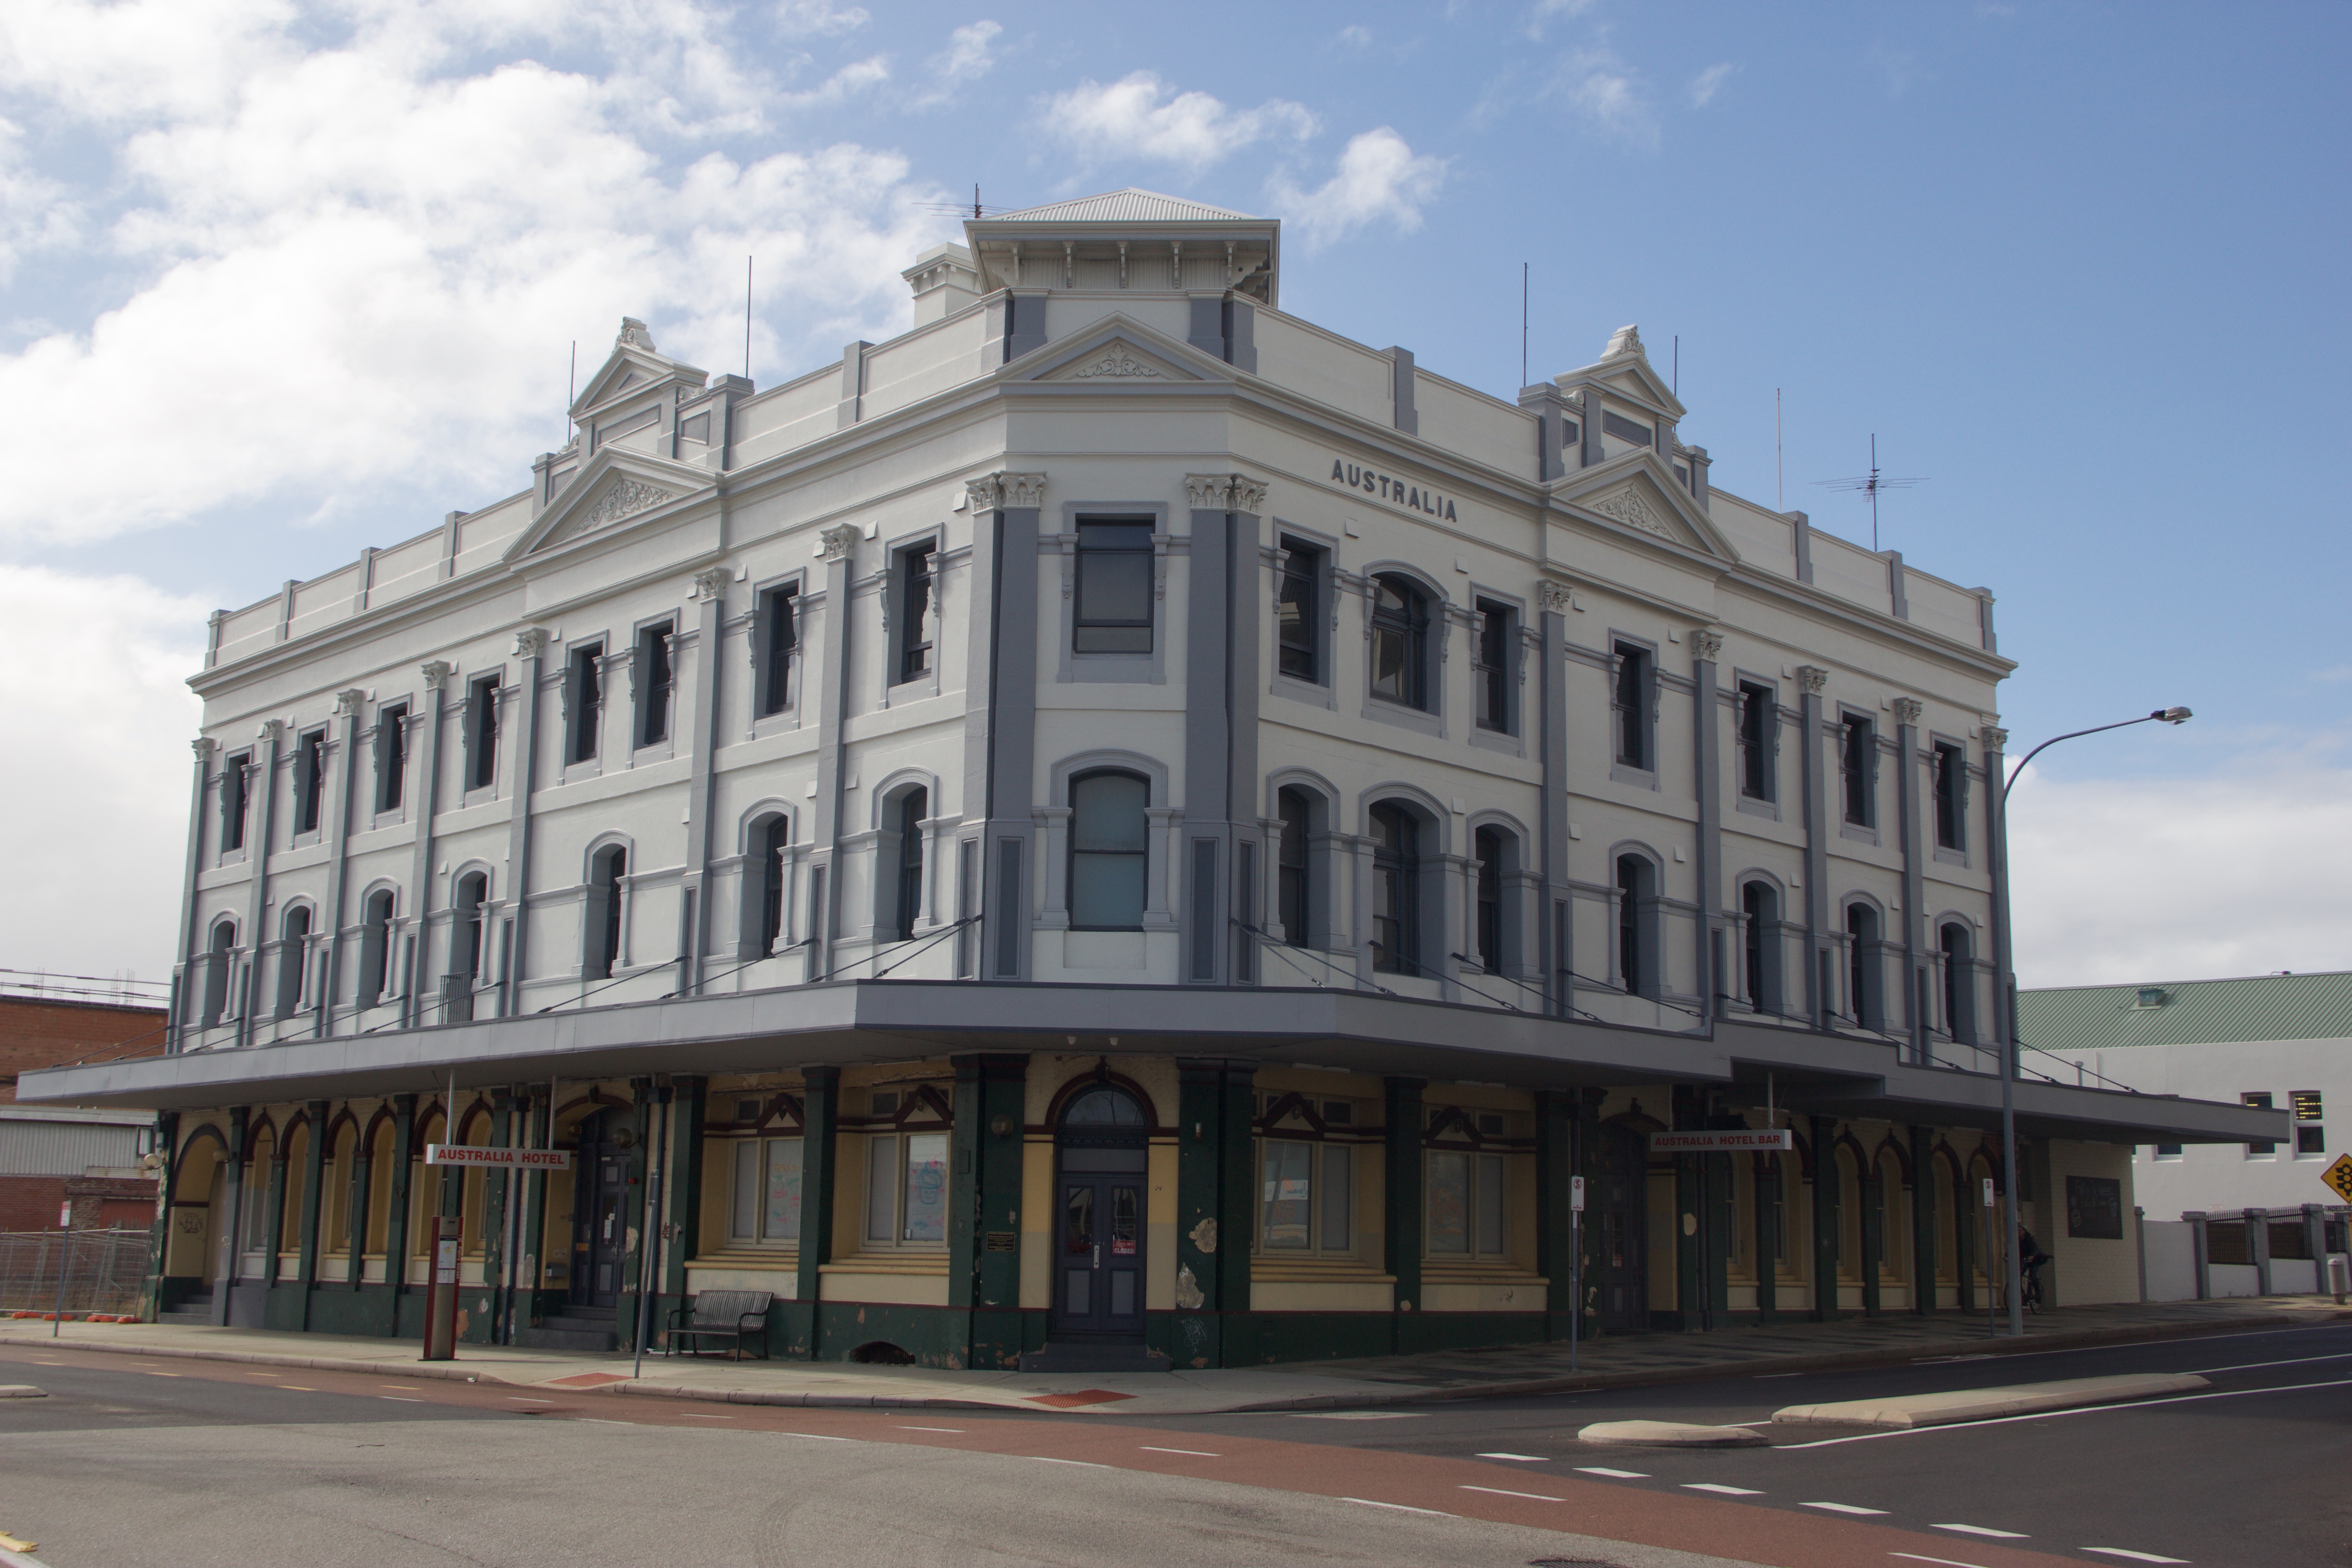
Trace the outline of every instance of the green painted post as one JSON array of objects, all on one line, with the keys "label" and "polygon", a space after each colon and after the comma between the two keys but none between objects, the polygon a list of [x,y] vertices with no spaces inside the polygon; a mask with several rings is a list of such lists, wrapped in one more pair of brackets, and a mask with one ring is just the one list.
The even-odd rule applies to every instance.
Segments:
[{"label": "green painted post", "polygon": [[230,1108],[228,1142],[223,1189],[227,1198],[226,1237],[213,1239],[213,1245],[220,1249],[222,1264],[215,1288],[215,1324],[225,1326],[230,1323],[237,1276],[242,1258],[241,1241],[245,1230],[246,1172],[248,1152],[249,1107],[238,1106]]},{"label": "green painted post", "polygon": [[408,1228],[412,1175],[412,1153],[417,1096],[409,1092],[393,1097],[394,1131],[385,1247],[385,1271],[389,1298],[387,1335],[398,1336],[401,1300],[407,1292]]},{"label": "green painted post", "polygon": [[1216,1273],[1215,1304],[1223,1323],[1222,1337],[1225,1365],[1255,1364],[1268,1359],[1259,1346],[1255,1320],[1251,1312],[1251,1264],[1256,1173],[1255,1063],[1226,1061],[1220,1090],[1224,1135],[1218,1152],[1221,1171],[1219,1227],[1221,1264]]},{"label": "green painted post", "polygon": [[704,1123],[707,1118],[708,1079],[683,1075],[673,1079],[675,1111],[670,1134],[676,1141],[662,1194],[669,1238],[663,1244],[660,1294],[673,1304],[683,1304],[688,1292],[688,1262],[696,1255],[704,1166]]},{"label": "green painted post", "polygon": [[[523,1229],[520,1247],[521,1268],[517,1283],[519,1297],[512,1321],[518,1329],[535,1326],[538,1320],[538,1293],[545,1273],[541,1264],[544,1241],[547,1173],[544,1169],[532,1171],[521,1183],[523,1196]],[[551,1094],[533,1094],[525,1145],[539,1150],[550,1147],[553,1110]]]},{"label": "green painted post", "polygon": [[1973,1314],[1975,1308],[1975,1288],[1977,1219],[1980,1210],[1976,1183],[1963,1167],[1954,1173],[1954,1211],[1950,1217],[1954,1233],[1955,1270],[1957,1281],[1957,1308],[1962,1314]]},{"label": "green painted post", "polygon": [[1777,1306],[1777,1258],[1773,1221],[1775,1194],[1783,1170],[1778,1155],[1750,1155],[1754,1169],[1752,1213],[1751,1216],[1759,1324],[1769,1325],[1774,1321]]},{"label": "green painted post", "polygon": [[1875,1158],[1858,1158],[1857,1201],[1860,1219],[1862,1299],[1864,1316],[1874,1318],[1882,1315],[1881,1277],[1885,1254],[1883,1182]]},{"label": "green painted post", "polygon": [[1399,1354],[1423,1347],[1423,1333],[1411,1323],[1411,1314],[1424,1310],[1422,1281],[1423,1244],[1423,1092],[1427,1080],[1403,1077],[1385,1078],[1383,1265],[1394,1279],[1391,1344]]},{"label": "green painted post", "polygon": [[1839,1188],[1833,1143],[1837,1122],[1831,1117],[1813,1116],[1810,1119],[1813,1173],[1812,1207],[1813,1299],[1809,1317],[1815,1321],[1832,1321],[1838,1316]]},{"label": "green painted post", "polygon": [[835,1202],[840,1069],[829,1065],[803,1068],[803,1195],[794,1302],[805,1323],[804,1355],[814,1362],[821,1352],[822,1265],[830,1258]]},{"label": "green painted post", "polygon": [[[482,1283],[488,1310],[481,1315],[488,1342],[499,1342],[505,1315],[501,1309],[509,1227],[508,1201],[513,1185],[508,1170],[494,1167],[485,1172],[482,1212],[483,1241]],[[518,1109],[511,1090],[500,1092],[493,1101],[490,1142],[494,1148],[512,1147]]]},{"label": "green painted post", "polygon": [[[1675,1277],[1675,1324],[1684,1332],[1707,1327],[1706,1220],[1709,1216],[1706,1190],[1706,1155],[1676,1154],[1674,1159]],[[1672,1124],[1675,1131],[1703,1131],[1708,1121],[1696,1091],[1679,1086],[1673,1090]]]},{"label": "green painted post", "polygon": [[1931,1145],[1932,1129],[1915,1124],[1909,1128],[1913,1237],[1913,1312],[1923,1316],[1937,1310],[1937,1237],[1934,1204],[1934,1185]]},{"label": "green painted post", "polygon": [[346,1235],[349,1239],[345,1284],[350,1291],[358,1293],[363,1282],[364,1258],[373,1178],[372,1146],[362,1128],[362,1136],[355,1142],[352,1177],[347,1196]]},{"label": "green painted post", "polygon": [[162,1289],[167,1266],[171,1215],[169,1205],[177,1171],[179,1114],[172,1111],[158,1112],[154,1120],[153,1149],[163,1156],[163,1165],[158,1173],[157,1205],[151,1233],[151,1265],[142,1304],[142,1320],[154,1322],[163,1310]]},{"label": "green painted post", "polygon": [[1570,1179],[1577,1173],[1574,1137],[1576,1102],[1571,1091],[1539,1089],[1535,1092],[1535,1148],[1537,1187],[1537,1269],[1547,1280],[1545,1333],[1547,1341],[1570,1338],[1576,1321],[1577,1271],[1574,1263],[1574,1228],[1570,1200]]},{"label": "green painted post", "polygon": [[1198,1369],[1225,1365],[1220,1279],[1225,1237],[1220,1236],[1223,1169],[1221,1152],[1226,1133],[1222,1096],[1223,1063],[1208,1059],[1179,1059],[1177,1273],[1173,1287],[1176,1310],[1169,1352],[1175,1366]]},{"label": "green painted post", "polygon": [[327,1149],[329,1102],[322,1100],[307,1102],[305,1109],[307,1132],[298,1245],[298,1285],[300,1292],[297,1328],[307,1331],[310,1323],[312,1292],[317,1281],[320,1253],[320,1228],[322,1208],[324,1170]]},{"label": "green painted post", "polygon": [[622,1296],[616,1313],[616,1331],[623,1348],[637,1346],[639,1316],[647,1310],[645,1271],[650,1255],[646,1186],[656,1110],[656,1092],[650,1077],[629,1079],[634,1110],[633,1124],[634,1143],[627,1152],[627,1185],[623,1205],[624,1235],[626,1239],[622,1269]]},{"label": "green painted post", "polygon": [[950,1058],[956,1075],[949,1223],[949,1300],[964,1320],[963,1365],[975,1368],[1014,1368],[1026,1344],[1018,1300],[1026,1057],[1018,1055],[965,1055]]}]

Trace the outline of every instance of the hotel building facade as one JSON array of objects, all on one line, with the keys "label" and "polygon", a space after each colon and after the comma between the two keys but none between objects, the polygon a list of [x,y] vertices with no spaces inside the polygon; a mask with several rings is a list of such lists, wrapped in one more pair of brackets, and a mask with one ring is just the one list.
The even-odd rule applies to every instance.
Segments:
[{"label": "hotel building facade", "polygon": [[[2070,1191],[2129,1213],[2132,1145],[2261,1137],[2266,1112],[2021,1082],[2020,1180],[2000,1173],[1994,795],[2003,763],[1992,599],[1723,490],[1631,326],[1594,363],[1501,401],[1282,311],[1280,224],[1132,190],[978,220],[908,268],[916,325],[772,388],[671,360],[633,320],[571,409],[576,435],[513,495],[213,623],[195,758],[172,1053],[27,1076],[22,1097],[154,1109],[171,1160],[156,1263],[158,1309],[316,1331],[417,1334],[432,1216],[463,1223],[466,1338],[609,1347],[705,1289],[768,1290],[774,1354],[966,1365],[1234,1364],[1791,1317],[1984,1307],[1983,1177],[2012,1186],[2074,1302],[2132,1294],[2131,1227],[2063,1224]],[[435,1142],[566,1149],[569,1169],[515,1176],[425,1164]],[[1653,1155],[1655,1131],[1790,1128],[1786,1153]]]}]

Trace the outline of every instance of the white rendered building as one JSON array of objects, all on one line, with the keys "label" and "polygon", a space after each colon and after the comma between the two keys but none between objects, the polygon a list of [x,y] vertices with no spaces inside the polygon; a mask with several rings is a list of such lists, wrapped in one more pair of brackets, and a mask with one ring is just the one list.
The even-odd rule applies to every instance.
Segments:
[{"label": "white rendered building", "polygon": [[[1133,190],[980,220],[909,267],[917,325],[770,389],[672,361],[633,320],[573,407],[574,442],[535,461],[527,489],[213,624],[193,805],[175,1054],[28,1081],[27,1091],[155,1107],[173,1116],[184,1194],[229,1167],[209,1229],[158,1261],[164,1298],[211,1295],[226,1321],[413,1332],[423,1227],[436,1211],[467,1225],[475,1335],[625,1334],[640,1291],[771,1290],[779,1352],[993,1365],[1045,1344],[1142,1347],[1200,1365],[1529,1337],[1806,1312],[1968,1308],[1981,1287],[1973,1193],[1998,1163],[1989,790],[2001,765],[1991,600],[1722,490],[1630,326],[1591,364],[1501,401],[1283,312],[1279,224]],[[2033,1168],[2127,1185],[2134,1142],[2249,1137],[2274,1117],[2031,1082],[2017,1090]],[[445,1139],[572,1148],[570,1174],[441,1182],[418,1152]],[[1788,1155],[1648,1157],[1645,1131],[1773,1124],[1797,1130]],[[2127,1292],[2129,1238],[2100,1232],[2060,1252],[2072,1300]],[[1565,1194],[1571,1171],[1594,1178],[1580,1261]]]}]

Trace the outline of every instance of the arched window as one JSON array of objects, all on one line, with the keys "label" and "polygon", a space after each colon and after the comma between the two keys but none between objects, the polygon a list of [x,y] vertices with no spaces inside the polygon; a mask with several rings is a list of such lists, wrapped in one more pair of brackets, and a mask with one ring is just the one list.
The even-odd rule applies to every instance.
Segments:
[{"label": "arched window", "polygon": [[276,1016],[282,1019],[293,1016],[301,1009],[313,912],[308,904],[289,908],[284,916],[277,979]]},{"label": "arched window", "polygon": [[791,823],[788,817],[781,814],[768,817],[754,826],[750,838],[760,863],[758,876],[745,879],[758,900],[758,953],[764,955],[773,952],[783,931],[785,906],[785,874],[782,852],[791,841]]},{"label": "arched window", "polygon": [[1371,694],[1415,709],[1428,709],[1426,669],[1429,616],[1427,595],[1410,580],[1395,574],[1375,577],[1371,626]]},{"label": "arched window", "polygon": [[1883,1031],[1883,1012],[1878,983],[1881,957],[1879,952],[1879,924],[1876,911],[1867,904],[1851,903],[1846,909],[1846,928],[1849,938],[1849,1000],[1853,1020],[1863,1029]]},{"label": "arched window", "polygon": [[1100,1087],[1085,1091],[1071,1101],[1061,1119],[1064,1126],[1141,1127],[1148,1125],[1145,1116],[1131,1096],[1115,1088]]},{"label": "arched window", "polygon": [[1947,1029],[1955,1042],[1974,1043],[1978,1037],[1975,1016],[1975,990],[1972,957],[1972,934],[1968,927],[1957,921],[1948,921],[1939,928],[1939,944],[1943,957],[1944,1017]]},{"label": "arched window", "polygon": [[201,1019],[201,1026],[211,1027],[220,1022],[227,1011],[231,973],[236,940],[236,930],[234,921],[223,920],[213,925],[205,977]]},{"label": "arched window", "polygon": [[485,874],[477,871],[460,878],[456,890],[449,975],[468,990],[479,981],[483,968],[485,940],[485,906],[488,883]]},{"label": "arched window", "polygon": [[1644,857],[1627,853],[1617,858],[1619,982],[1628,993],[1655,997],[1660,988],[1656,932],[1657,868]]},{"label": "arched window", "polygon": [[626,850],[621,846],[611,846],[598,852],[592,862],[586,925],[588,943],[584,967],[587,977],[608,978],[620,962],[624,888],[626,867]]},{"label": "arched window", "polygon": [[1277,814],[1281,825],[1278,849],[1277,917],[1283,928],[1284,939],[1289,945],[1303,947],[1311,945],[1310,922],[1316,911],[1310,870],[1310,841],[1315,802],[1306,790],[1289,785],[1277,793]]},{"label": "arched window", "polygon": [[1882,1149],[1876,1163],[1880,1240],[1880,1264],[1883,1276],[1900,1281],[1909,1279],[1911,1249],[1910,1205],[1906,1202],[1901,1164],[1892,1150]]},{"label": "arched window", "polygon": [[1421,973],[1420,883],[1421,879],[1420,826],[1413,815],[1400,804],[1381,802],[1370,809],[1370,823],[1374,847],[1372,913],[1376,971]]},{"label": "arched window", "polygon": [[893,895],[893,935],[900,942],[913,938],[921,910],[924,868],[921,824],[928,815],[928,791],[919,785],[903,791],[892,804],[892,825],[895,829],[895,886]]},{"label": "arched window", "polygon": [[1124,772],[1108,771],[1086,773],[1071,782],[1069,792],[1072,812],[1068,901],[1072,928],[1087,930],[1140,930],[1146,896],[1149,784],[1143,777]]},{"label": "arched window", "polygon": [[357,1003],[362,1008],[375,1005],[387,991],[391,976],[391,931],[394,908],[394,893],[385,888],[370,894],[363,906],[362,927]]},{"label": "arched window", "polygon": [[1765,882],[1750,881],[1742,886],[1745,948],[1744,996],[1759,1013],[1779,1014],[1783,1011],[1779,925],[1780,920],[1780,899],[1777,890]]},{"label": "arched window", "polygon": [[1520,945],[1519,907],[1512,891],[1512,877],[1521,869],[1520,840],[1514,832],[1496,825],[1477,828],[1473,839],[1476,878],[1476,935],[1480,964],[1490,974],[1517,973]]}]

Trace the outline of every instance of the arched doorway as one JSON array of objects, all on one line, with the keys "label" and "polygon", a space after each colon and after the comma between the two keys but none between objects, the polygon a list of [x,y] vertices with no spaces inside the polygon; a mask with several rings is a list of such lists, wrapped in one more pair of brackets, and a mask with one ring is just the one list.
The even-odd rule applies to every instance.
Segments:
[{"label": "arched doorway", "polygon": [[1065,1110],[1056,1132],[1057,1175],[1054,1292],[1048,1330],[1055,1341],[1141,1342],[1144,1329],[1144,1250],[1142,1244],[1150,1120],[1132,1095],[1113,1085],[1098,1084],[1075,1096]]},{"label": "arched doorway", "polygon": [[572,1242],[568,1301],[572,1308],[613,1309],[622,1291],[623,1263],[628,1247],[626,1201],[635,1131],[625,1109],[615,1108],[593,1113],[580,1120],[572,1198]]},{"label": "arched doorway", "polygon": [[1645,1139],[1640,1131],[1615,1121],[1604,1121],[1593,1128],[1587,1246],[1591,1276],[1586,1290],[1587,1304],[1598,1314],[1599,1327],[1607,1333],[1643,1332],[1649,1329],[1646,1247],[1648,1160]]}]

